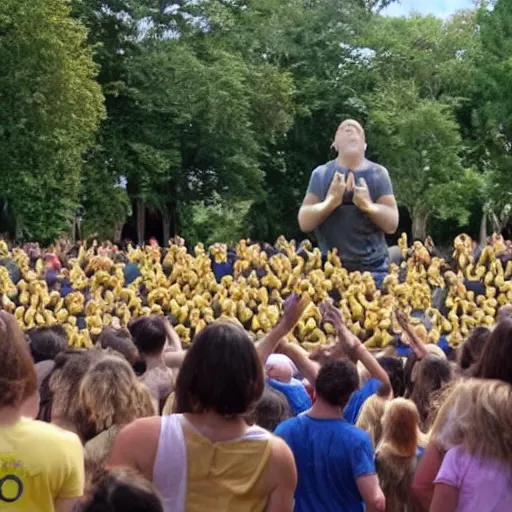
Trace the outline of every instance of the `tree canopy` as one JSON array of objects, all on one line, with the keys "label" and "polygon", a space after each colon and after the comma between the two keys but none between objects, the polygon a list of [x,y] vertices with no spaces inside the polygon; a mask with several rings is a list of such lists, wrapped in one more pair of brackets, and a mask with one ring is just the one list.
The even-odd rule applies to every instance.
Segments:
[{"label": "tree canopy", "polygon": [[47,242],[70,230],[73,218],[80,217],[84,234],[118,239],[126,222],[141,243],[149,237],[147,213],[159,216],[161,242],[181,232],[193,239],[227,241],[240,234],[271,241],[282,235],[301,238],[296,218],[312,169],[334,157],[330,147],[338,123],[347,116],[360,120],[367,130],[368,156],[388,168],[402,213],[402,227],[421,239],[428,231],[448,239],[461,229],[477,235],[482,211],[504,227],[512,200],[508,177],[512,162],[512,101],[508,91],[511,75],[512,6],[505,0],[486,1],[477,9],[459,12],[447,19],[416,15],[394,19],[381,13],[390,1],[346,0],[182,0],[4,0],[0,6],[0,138],[2,205],[12,218],[16,237]]}]

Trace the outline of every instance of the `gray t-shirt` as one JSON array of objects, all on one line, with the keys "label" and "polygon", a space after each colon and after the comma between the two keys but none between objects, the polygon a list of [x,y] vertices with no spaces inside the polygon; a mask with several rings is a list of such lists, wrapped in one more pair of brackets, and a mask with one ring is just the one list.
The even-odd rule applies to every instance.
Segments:
[{"label": "gray t-shirt", "polygon": [[[349,270],[371,271],[381,266],[385,261],[388,255],[388,249],[383,231],[371,221],[369,217],[351,202],[347,204],[344,200],[344,203],[334,210],[322,225],[318,227],[315,233],[321,250],[324,254],[336,247],[343,264]],[[368,168],[354,172],[355,183],[358,184],[360,178],[364,178],[367,182],[371,198],[375,203],[381,196],[393,195],[393,188],[387,171],[383,166],[369,162]],[[312,174],[307,193],[315,194],[322,202],[326,198],[330,185],[336,171],[343,173],[346,179],[349,171],[339,166],[336,161],[332,161],[315,169]]]}]

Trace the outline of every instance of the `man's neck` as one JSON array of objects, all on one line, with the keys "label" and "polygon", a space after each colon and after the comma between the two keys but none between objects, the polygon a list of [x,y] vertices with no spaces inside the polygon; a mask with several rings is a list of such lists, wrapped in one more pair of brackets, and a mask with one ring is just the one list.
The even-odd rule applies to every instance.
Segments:
[{"label": "man's neck", "polygon": [[22,412],[20,407],[5,407],[0,409],[0,426],[10,426],[16,424],[20,420],[22,416]]},{"label": "man's neck", "polygon": [[350,155],[352,156],[344,155],[337,155],[336,162],[342,167],[353,171],[362,170],[368,166],[368,162],[364,155]]},{"label": "man's neck", "polygon": [[322,419],[343,419],[343,408],[330,405],[319,397],[317,397],[315,402],[309,411],[308,416],[315,418]]}]

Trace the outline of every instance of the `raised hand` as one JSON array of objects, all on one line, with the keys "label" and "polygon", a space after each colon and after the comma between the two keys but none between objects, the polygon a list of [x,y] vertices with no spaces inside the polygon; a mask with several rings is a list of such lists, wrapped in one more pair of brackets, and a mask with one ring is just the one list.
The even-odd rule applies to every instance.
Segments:
[{"label": "raised hand", "polygon": [[358,185],[355,188],[353,200],[354,204],[361,210],[364,212],[370,211],[373,202],[370,195],[368,186],[365,179],[361,178],[360,177]]},{"label": "raised hand", "polygon": [[280,327],[287,333],[293,330],[311,301],[305,298],[301,298],[297,295],[294,294],[286,299],[282,316],[279,322]]},{"label": "raised hand", "polygon": [[345,191],[345,178],[343,174],[336,172],[333,177],[326,198],[335,209],[342,204]]}]

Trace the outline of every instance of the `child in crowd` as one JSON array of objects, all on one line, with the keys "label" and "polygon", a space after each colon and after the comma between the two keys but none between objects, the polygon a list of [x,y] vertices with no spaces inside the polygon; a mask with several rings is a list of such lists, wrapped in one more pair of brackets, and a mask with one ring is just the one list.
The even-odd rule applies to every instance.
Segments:
[{"label": "child in crowd", "polygon": [[[447,451],[436,479],[433,500],[430,508],[430,512],[510,512],[512,501],[512,390],[509,384],[499,381],[475,379],[460,383],[454,391],[456,398],[452,401],[448,400],[445,406],[449,406],[448,420],[438,440]],[[442,410],[439,415],[445,415]]]}]

